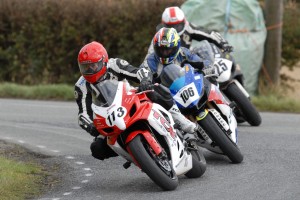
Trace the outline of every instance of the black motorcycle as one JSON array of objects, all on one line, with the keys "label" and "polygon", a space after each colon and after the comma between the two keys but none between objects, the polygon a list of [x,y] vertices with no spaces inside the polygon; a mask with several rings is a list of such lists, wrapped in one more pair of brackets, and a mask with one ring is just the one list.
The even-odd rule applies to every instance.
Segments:
[{"label": "black motorcycle", "polygon": [[244,78],[240,68],[235,62],[231,54],[227,52],[224,52],[215,45],[205,40],[201,41],[193,51],[204,60],[204,64],[208,66],[214,66],[217,74],[215,81],[219,84],[220,89],[226,97],[230,102],[237,120],[240,123],[247,121],[250,125],[255,126],[259,126],[262,121],[261,117],[255,106],[251,102],[249,93],[245,90],[243,80]]}]

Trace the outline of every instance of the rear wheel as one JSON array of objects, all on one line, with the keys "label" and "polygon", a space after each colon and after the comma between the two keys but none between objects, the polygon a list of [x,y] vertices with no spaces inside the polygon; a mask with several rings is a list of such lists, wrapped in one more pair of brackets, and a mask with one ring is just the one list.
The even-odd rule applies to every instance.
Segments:
[{"label": "rear wheel", "polygon": [[260,115],[256,108],[251,102],[238,87],[235,83],[230,83],[224,91],[223,91],[228,98],[232,101],[234,101],[239,111],[243,116],[248,123],[253,126],[258,126],[261,124],[262,120]]},{"label": "rear wheel", "polygon": [[200,150],[199,149],[195,150],[191,150],[190,152],[192,155],[192,161],[193,165],[192,169],[185,174],[186,177],[191,178],[197,178],[202,176],[206,170],[206,161],[204,156]]},{"label": "rear wheel", "polygon": [[241,163],[243,160],[243,156],[240,151],[237,145],[230,138],[218,125],[211,113],[208,113],[205,118],[199,121],[198,120],[199,125],[203,128],[206,133],[216,144],[222,151],[225,155],[227,155],[230,160],[234,163]]},{"label": "rear wheel", "polygon": [[178,184],[178,178],[173,169],[171,165],[167,156],[157,156],[151,148],[149,144],[148,143],[144,141],[144,139],[141,135],[137,135],[128,145],[131,152],[143,171],[158,185],[163,189],[166,190],[174,190],[177,188]]}]

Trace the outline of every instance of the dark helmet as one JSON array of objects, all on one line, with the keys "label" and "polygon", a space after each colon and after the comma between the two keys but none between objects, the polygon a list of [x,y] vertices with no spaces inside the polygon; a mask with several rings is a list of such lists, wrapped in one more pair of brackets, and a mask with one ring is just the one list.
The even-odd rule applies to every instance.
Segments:
[{"label": "dark helmet", "polygon": [[154,51],[156,55],[160,60],[161,63],[165,65],[170,63],[174,60],[175,60],[179,53],[181,44],[179,35],[178,34],[174,28],[166,28],[164,27],[159,30],[155,35],[153,39],[153,43]]}]

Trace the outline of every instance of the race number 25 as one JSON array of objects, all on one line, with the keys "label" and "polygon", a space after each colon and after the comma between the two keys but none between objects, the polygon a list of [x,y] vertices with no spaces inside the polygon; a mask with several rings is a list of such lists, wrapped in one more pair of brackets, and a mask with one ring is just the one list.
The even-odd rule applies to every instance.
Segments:
[{"label": "race number 25", "polygon": [[227,64],[226,60],[223,60],[221,59],[216,63],[215,64],[217,71],[217,72],[220,76],[224,71],[228,70],[228,65],[227,67],[228,62]]}]

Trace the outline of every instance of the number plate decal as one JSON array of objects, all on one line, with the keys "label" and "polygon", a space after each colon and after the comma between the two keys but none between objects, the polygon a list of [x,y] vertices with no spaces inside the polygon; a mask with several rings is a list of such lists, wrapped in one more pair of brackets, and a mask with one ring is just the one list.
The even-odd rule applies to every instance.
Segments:
[{"label": "number plate decal", "polygon": [[117,125],[118,127],[118,124],[122,124],[124,123],[124,119],[122,119],[126,116],[127,112],[126,108],[121,106],[119,107],[112,107],[111,109],[107,110],[108,114],[107,112],[106,123],[107,125],[112,126]]},{"label": "number plate decal", "polygon": [[194,83],[190,83],[190,84],[185,86],[178,91],[174,97],[174,100],[178,103],[182,105],[183,107],[187,107],[189,106],[195,101],[199,99],[199,95],[196,87]]},{"label": "number plate decal", "polygon": [[220,58],[216,58],[214,64],[215,67],[219,76],[217,80],[218,82],[222,82],[227,81],[230,77],[232,65],[232,61],[226,59]]}]

